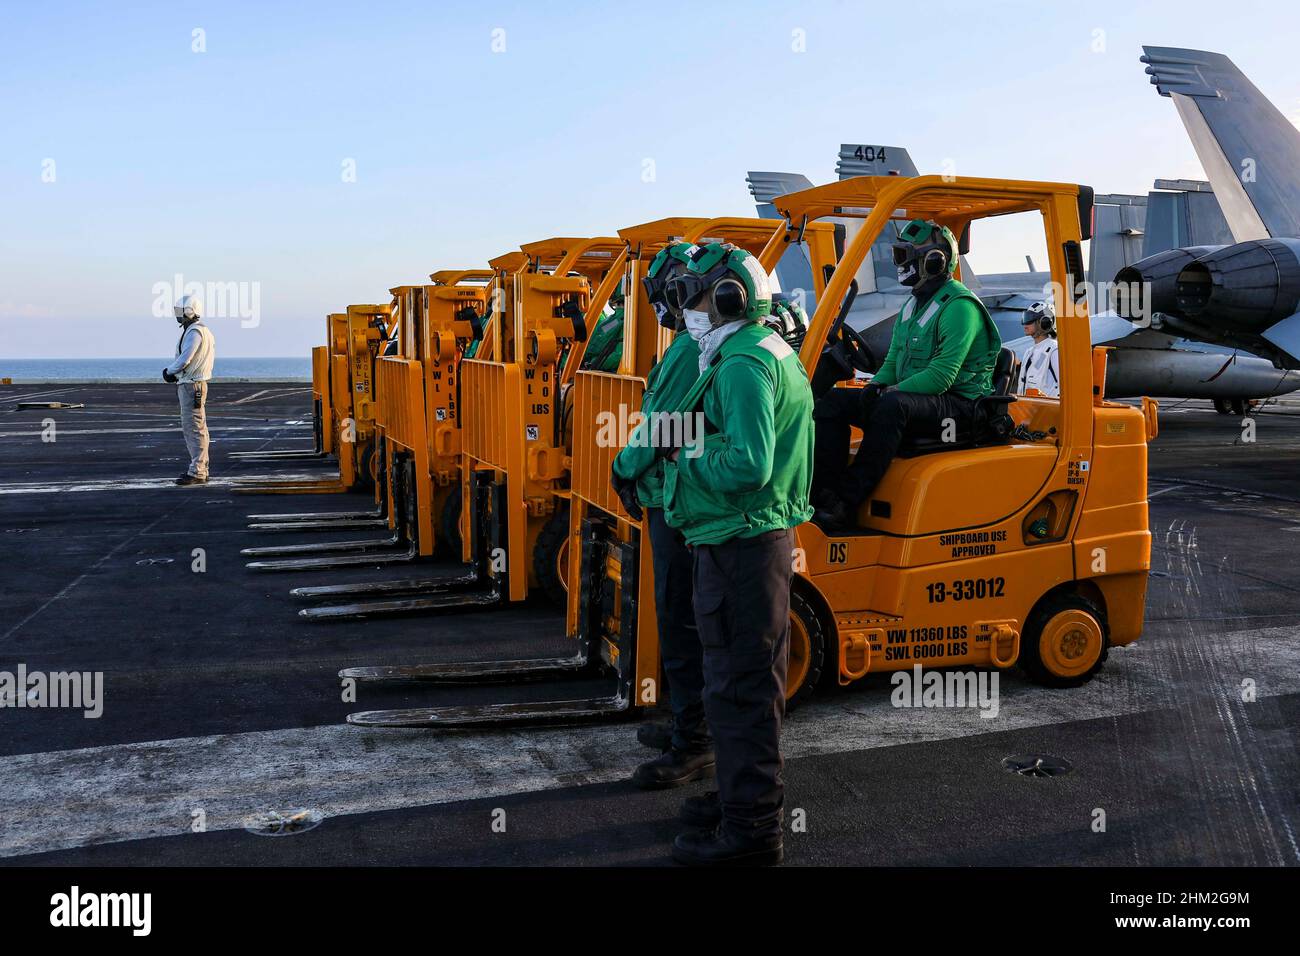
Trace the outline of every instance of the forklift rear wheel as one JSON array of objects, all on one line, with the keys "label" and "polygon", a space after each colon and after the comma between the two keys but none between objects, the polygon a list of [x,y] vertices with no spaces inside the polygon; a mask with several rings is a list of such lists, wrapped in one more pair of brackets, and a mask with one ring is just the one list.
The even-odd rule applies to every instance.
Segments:
[{"label": "forklift rear wheel", "polygon": [[539,533],[534,549],[533,560],[534,575],[546,596],[558,607],[567,608],[567,566],[569,519],[569,506],[567,500],[558,503],[555,511]]},{"label": "forklift rear wheel", "polygon": [[825,632],[820,619],[809,602],[797,592],[792,591],[790,597],[790,620],[789,655],[786,686],[787,710],[791,710],[812,696],[820,679],[825,655]]},{"label": "forklift rear wheel", "polygon": [[1019,660],[1020,666],[1034,682],[1051,687],[1069,687],[1082,685],[1092,679],[1105,662],[1108,651],[1108,631],[1104,613],[1091,601],[1077,594],[1065,592],[1048,595],[1032,612],[1021,637]]}]

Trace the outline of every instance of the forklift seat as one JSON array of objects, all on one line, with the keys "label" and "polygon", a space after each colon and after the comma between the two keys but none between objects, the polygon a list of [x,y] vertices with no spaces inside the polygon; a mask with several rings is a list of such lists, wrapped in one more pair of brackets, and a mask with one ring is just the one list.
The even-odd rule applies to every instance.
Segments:
[{"label": "forklift seat", "polygon": [[998,354],[992,377],[992,392],[976,400],[971,428],[958,429],[956,440],[947,443],[937,438],[905,436],[897,454],[899,458],[908,458],[930,453],[1007,443],[1015,426],[1007,408],[1017,399],[1013,389],[1019,374],[1019,360],[1011,349],[1003,347]]}]

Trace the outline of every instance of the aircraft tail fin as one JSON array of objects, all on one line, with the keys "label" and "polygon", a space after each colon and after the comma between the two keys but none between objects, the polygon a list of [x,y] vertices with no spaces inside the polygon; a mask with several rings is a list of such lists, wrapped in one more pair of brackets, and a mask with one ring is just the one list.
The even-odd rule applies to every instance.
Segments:
[{"label": "aircraft tail fin", "polygon": [[1172,98],[1236,241],[1300,235],[1300,132],[1226,56],[1217,53],[1186,49],[1143,46],[1146,71],[1160,94]]},{"label": "aircraft tail fin", "polygon": [[[765,171],[752,171],[747,174],[747,185],[756,203],[759,218],[776,219],[781,218],[772,202],[776,197],[812,187],[812,182],[806,177],[799,174]],[[789,248],[777,263],[775,271],[778,283],[784,293],[790,294],[798,290],[805,290],[805,308],[811,313],[814,307],[815,298],[812,293],[814,286],[810,259],[806,246],[798,245]]]},{"label": "aircraft tail fin", "polygon": [[806,176],[790,173],[762,171],[752,171],[747,174],[747,184],[763,218],[780,218],[774,208],[770,208],[770,215],[764,207],[770,207],[775,198],[789,193],[811,188],[813,184]]},{"label": "aircraft tail fin", "polygon": [[920,175],[907,150],[901,147],[859,144],[842,144],[837,158],[836,173],[840,180],[860,176],[874,176],[895,175],[913,177]]}]

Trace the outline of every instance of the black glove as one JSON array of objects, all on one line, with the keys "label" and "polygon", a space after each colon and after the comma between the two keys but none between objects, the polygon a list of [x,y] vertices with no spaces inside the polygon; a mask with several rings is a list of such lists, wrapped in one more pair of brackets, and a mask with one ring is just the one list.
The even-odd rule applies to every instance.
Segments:
[{"label": "black glove", "polygon": [[873,402],[889,390],[891,386],[871,382],[864,386],[862,398],[864,403]]},{"label": "black glove", "polygon": [[168,383],[176,383],[178,380],[178,376],[169,372],[166,368],[162,372],[163,380]]},{"label": "black glove", "polygon": [[643,511],[637,498],[635,481],[623,478],[611,472],[611,485],[619,498],[628,514],[636,521],[641,521],[643,517]]}]

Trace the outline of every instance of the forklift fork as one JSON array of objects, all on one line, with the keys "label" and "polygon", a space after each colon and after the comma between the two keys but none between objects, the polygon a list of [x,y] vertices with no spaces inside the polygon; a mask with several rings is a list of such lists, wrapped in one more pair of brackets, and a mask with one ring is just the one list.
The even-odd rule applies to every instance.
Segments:
[{"label": "forklift fork", "polygon": [[349,724],[361,726],[399,728],[455,728],[492,725],[570,723],[627,713],[630,699],[621,688],[612,695],[603,697],[566,699],[524,703],[507,703],[366,711],[349,714],[346,719]]},{"label": "forklift fork", "polygon": [[[495,542],[503,539],[504,531],[500,518],[505,503],[502,486],[489,484],[484,476],[477,481],[474,497],[492,502],[494,507],[473,510],[487,526],[481,529],[471,521],[471,563],[444,575],[421,579],[371,582],[295,589],[290,594],[301,599],[383,596],[378,600],[330,604],[299,610],[299,616],[314,621],[341,620],[398,614],[406,614],[459,607],[486,607],[498,604],[505,592],[504,577],[481,572],[488,567],[486,555],[492,548],[482,548],[482,541]],[[410,521],[414,522],[414,502],[408,502],[402,511]],[[412,552],[416,551],[414,537],[410,535]],[[366,564],[363,557],[352,564]]]},{"label": "forklift fork", "polygon": [[325,458],[325,453],[315,450],[302,449],[298,450],[234,451],[229,456],[238,459],[243,462],[299,460],[313,460]]},{"label": "forklift fork", "polygon": [[629,711],[635,668],[635,634],[637,570],[636,543],[619,544],[622,556],[619,650],[616,659],[596,651],[605,639],[598,632],[606,604],[605,559],[608,541],[597,522],[589,520],[583,524],[583,566],[586,570],[580,581],[577,651],[569,657],[347,668],[339,672],[341,678],[363,682],[457,684],[523,683],[597,674],[603,662],[616,670],[616,686],[612,694],[590,697],[562,698],[540,701],[366,711],[348,715],[347,722],[360,726],[450,728],[487,725],[565,723],[617,715]]},{"label": "forklift fork", "polygon": [[[246,569],[263,572],[277,572],[319,570],[354,567],[378,566],[413,561],[418,557],[418,548],[412,541],[404,551],[354,554],[338,554],[330,556],[247,562]],[[333,553],[358,543],[350,542],[329,542],[311,546],[320,549],[328,548]],[[378,550],[381,542],[372,540],[373,550]],[[384,540],[385,545],[392,543]],[[299,551],[291,553],[304,553]]]},{"label": "forklift fork", "polygon": [[402,543],[400,535],[394,534],[388,538],[347,541],[321,542],[305,544],[253,547],[241,549],[241,556],[264,558],[344,552],[382,551],[400,547]]}]

